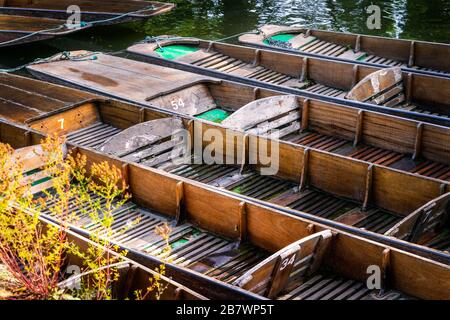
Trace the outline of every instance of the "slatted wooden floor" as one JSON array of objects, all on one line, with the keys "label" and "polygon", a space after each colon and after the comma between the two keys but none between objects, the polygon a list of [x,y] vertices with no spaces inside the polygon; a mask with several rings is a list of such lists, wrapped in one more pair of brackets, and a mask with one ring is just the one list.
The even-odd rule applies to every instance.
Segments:
[{"label": "slatted wooden floor", "polygon": [[288,81],[293,79],[293,77],[259,66],[255,66],[252,64],[217,52],[211,51],[207,55],[206,50],[204,56],[200,59],[195,60],[190,63],[196,66],[206,68],[225,73],[243,76],[252,79],[278,85],[285,85]]},{"label": "slatted wooden floor", "polygon": [[450,181],[450,165],[440,163],[427,160],[423,160],[413,161],[410,155],[407,155],[393,151],[362,144],[358,145],[357,147],[353,147],[352,143],[346,140],[330,136],[319,134],[315,132],[307,131],[303,133],[295,133],[285,137],[283,139],[291,142],[309,147],[326,151],[346,156],[376,164],[382,165],[421,175],[446,181]]},{"label": "slatted wooden floor", "polygon": [[[144,165],[164,170],[180,176],[235,192],[250,197],[275,203],[315,215],[330,219],[347,221],[351,224],[373,231],[382,233],[388,230],[396,223],[400,221],[402,217],[392,213],[374,208],[362,213],[360,204],[328,194],[314,189],[299,191],[296,184],[270,176],[263,176],[252,170],[245,170],[241,173],[239,167],[230,165],[221,165],[217,164],[211,165],[190,163],[190,164],[175,165],[172,160],[176,154],[172,152],[178,146],[159,141],[154,144],[143,147],[124,156],[124,159],[135,161]],[[114,136],[118,131],[114,128],[103,124],[90,127],[71,133],[68,137],[69,141],[77,142],[85,146],[90,146],[99,149],[108,138]],[[100,128],[104,134],[99,134],[95,128]],[[357,218],[348,219],[348,216]]]},{"label": "slatted wooden floor", "polygon": [[378,290],[370,290],[365,283],[353,280],[349,280],[341,277],[330,274],[319,273],[309,279],[302,285],[292,289],[291,291],[281,296],[279,300],[409,300],[413,298],[396,291],[389,290],[381,294]]},{"label": "slatted wooden floor", "polygon": [[[110,235],[111,240],[122,245],[196,271],[226,283],[232,284],[247,271],[269,256],[269,253],[248,243],[238,243],[217,236],[187,223],[174,226],[172,222],[154,212],[143,209],[130,202],[113,212],[114,222],[112,226],[113,231]],[[289,289],[278,298],[284,300],[384,300],[410,299],[412,298],[395,291],[388,291],[382,294],[377,290],[370,290],[361,282],[353,280],[348,280],[336,275],[318,273],[305,280],[297,277],[289,282]],[[81,208],[72,204],[69,209],[72,215],[76,216],[75,225],[89,232],[93,232],[100,236],[106,236],[106,231],[100,224],[91,221],[89,208]],[[167,250],[167,242],[156,233],[156,228],[166,224],[173,225],[168,242],[171,250]],[[56,198],[47,202],[47,209],[42,212],[57,219],[57,217],[52,210],[56,202]],[[92,198],[95,202],[99,198],[91,193]]]},{"label": "slatted wooden floor", "polygon": [[[132,203],[128,203],[113,212],[114,222],[112,226],[113,232],[110,236],[111,240],[132,249],[138,250],[148,254],[194,270],[224,282],[231,283],[255,265],[268,257],[269,253],[248,243],[242,244],[225,239],[198,228],[188,223],[173,226],[172,222],[153,212],[143,209]],[[72,205],[70,209],[72,214],[77,217],[75,225],[90,232],[94,232],[99,236],[106,236],[105,230],[101,224],[92,222],[89,210]],[[167,224],[172,225],[169,242],[171,248],[170,255],[166,249],[166,241],[155,232],[156,228]],[[56,218],[51,209],[55,204],[56,200],[48,201],[48,208],[43,213]],[[93,201],[99,198],[91,194]]]},{"label": "slatted wooden floor", "polygon": [[[385,65],[391,67],[407,67],[407,64],[403,62],[383,57],[362,52],[355,52],[347,47],[335,43],[322,40],[318,38],[311,37],[311,41],[308,41],[296,49],[296,50],[307,53],[316,54],[338,58],[344,58],[352,60],[356,60],[364,62]],[[414,66],[412,68],[423,71],[436,72],[442,74],[448,74],[447,72],[443,71],[420,67]],[[277,41],[271,41],[270,44],[275,46],[284,44]],[[298,35],[306,38],[305,34],[301,33]]]}]

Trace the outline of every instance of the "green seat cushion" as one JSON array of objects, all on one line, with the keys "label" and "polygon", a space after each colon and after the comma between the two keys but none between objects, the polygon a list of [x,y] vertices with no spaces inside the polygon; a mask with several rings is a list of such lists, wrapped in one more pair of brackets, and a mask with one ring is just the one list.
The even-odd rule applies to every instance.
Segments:
[{"label": "green seat cushion", "polygon": [[157,54],[166,59],[173,60],[184,56],[191,53],[195,52],[199,50],[199,48],[195,46],[183,45],[169,45],[161,48],[157,48],[155,51]]},{"label": "green seat cushion", "polygon": [[[298,35],[295,34],[280,34],[270,37],[271,40],[282,42],[288,42],[292,39]],[[264,41],[265,44],[269,44],[268,40],[266,38]]]},{"label": "green seat cushion", "polygon": [[227,111],[220,109],[213,109],[206,112],[196,116],[197,118],[213,122],[221,124],[220,123],[224,120],[230,115]]}]

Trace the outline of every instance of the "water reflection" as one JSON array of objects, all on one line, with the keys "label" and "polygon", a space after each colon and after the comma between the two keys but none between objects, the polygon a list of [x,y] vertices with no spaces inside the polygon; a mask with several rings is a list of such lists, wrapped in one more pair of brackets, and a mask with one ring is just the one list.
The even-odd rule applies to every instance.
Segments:
[{"label": "water reflection", "polygon": [[[12,66],[33,60],[37,57],[46,57],[60,51],[82,49],[104,51],[114,51],[123,49],[147,36],[166,34],[175,34],[185,36],[194,36],[209,39],[216,39],[254,29],[261,25],[268,23],[309,26],[313,28],[413,39],[443,42],[450,43],[450,0],[279,0],[171,0],[179,5],[173,12],[142,23],[135,23],[119,26],[99,27],[66,37],[35,44],[0,50],[0,64]],[[366,25],[367,16],[366,7],[372,4],[378,5],[382,10],[382,30],[369,30]]]}]

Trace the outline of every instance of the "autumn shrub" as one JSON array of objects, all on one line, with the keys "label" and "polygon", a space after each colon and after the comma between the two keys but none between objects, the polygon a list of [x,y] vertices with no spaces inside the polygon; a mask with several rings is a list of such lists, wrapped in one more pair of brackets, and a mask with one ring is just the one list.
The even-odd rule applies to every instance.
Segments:
[{"label": "autumn shrub", "polygon": [[[119,235],[139,222],[135,219],[120,230],[114,230],[114,212],[120,209],[131,197],[127,192],[127,186],[118,168],[106,162],[92,164],[88,171],[86,157],[78,153],[71,155],[65,149],[64,139],[56,136],[50,136],[43,140],[40,146],[35,148],[35,155],[43,166],[28,173],[22,160],[9,145],[0,144],[0,259],[8,272],[19,285],[20,289],[15,288],[15,296],[19,298],[38,299],[64,299],[68,298],[87,299],[113,299],[112,286],[118,279],[119,275],[116,265],[126,253],[111,241],[113,237]],[[66,257],[73,254],[82,261],[81,272],[91,272],[89,284],[81,283],[79,288],[62,288],[58,285],[65,276]],[[72,224],[76,224],[80,216],[89,216],[91,225],[97,226],[90,233],[93,243],[83,252],[73,243],[67,239],[67,229]],[[165,289],[157,276],[148,280],[150,284],[145,293],[136,293],[136,299],[146,298],[153,291],[158,298]],[[39,219],[44,212],[58,221],[58,226],[42,224]],[[35,194],[31,193],[36,185],[36,178],[41,182],[52,181],[49,187]],[[168,242],[170,229],[167,228],[158,231]],[[157,272],[163,276],[166,270],[162,265]],[[78,208],[77,214],[70,208]]]}]

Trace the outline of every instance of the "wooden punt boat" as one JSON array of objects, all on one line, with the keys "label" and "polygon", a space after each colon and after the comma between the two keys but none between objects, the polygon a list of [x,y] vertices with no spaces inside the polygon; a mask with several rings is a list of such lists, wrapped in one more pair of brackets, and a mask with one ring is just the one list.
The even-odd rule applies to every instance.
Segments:
[{"label": "wooden punt boat", "polygon": [[[151,293],[146,296],[145,300],[207,300],[205,297],[165,276],[158,273],[125,257],[121,256],[119,261],[112,266],[118,269],[119,278],[114,283],[111,289],[113,293],[114,298],[119,300],[132,299],[136,299],[135,293],[139,291],[145,294],[150,284],[149,279],[158,277],[165,290],[161,292],[159,298],[155,294],[156,292]],[[86,253],[89,248],[97,245],[90,240],[72,231],[67,230],[67,240],[76,245],[82,253]],[[80,281],[88,285],[91,277],[91,273],[81,273],[60,282],[59,286],[62,288],[70,288],[75,284]],[[83,264],[79,257],[67,253],[62,270],[66,270],[70,266],[77,266],[82,268]],[[41,222],[46,225],[55,225],[54,223],[41,217]],[[118,256],[117,253],[110,252],[111,255]],[[19,149],[18,152],[26,152],[28,151]],[[32,152],[32,147],[25,147]]]},{"label": "wooden punt boat", "polygon": [[169,3],[165,3],[153,1],[135,0],[56,0],[2,0],[0,3],[0,14],[59,19],[66,21],[73,13],[66,13],[70,6],[78,6],[81,10],[81,20],[84,22],[96,22],[104,25],[127,22],[127,21],[147,19],[164,13],[173,9],[176,5]]},{"label": "wooden punt boat", "polygon": [[[123,223],[127,218],[141,216],[142,221],[113,240],[123,247],[129,249],[129,258],[151,268],[155,262],[161,263],[161,241],[152,238],[151,231],[166,220],[174,224],[170,240],[174,262],[165,265],[174,280],[209,298],[248,299],[252,298],[261,299],[265,298],[286,300],[317,299],[368,299],[372,300],[405,299],[449,299],[450,287],[450,266],[330,228],[235,197],[224,194],[191,181],[153,169],[130,163],[79,146],[72,150],[86,156],[89,163],[107,161],[123,169],[133,200],[124,209],[114,213],[118,224]],[[0,121],[1,140],[17,148],[35,144],[43,136],[31,130],[5,121]],[[74,231],[87,233],[98,226],[89,224],[89,219],[82,218]],[[379,289],[373,289],[369,280],[373,268],[377,269],[380,282]],[[42,185],[36,192],[47,189],[49,185]]]},{"label": "wooden punt boat", "polygon": [[[13,121],[26,124],[31,128],[47,133],[56,132],[67,135],[72,143],[110,153],[125,159],[161,169],[251,198],[274,204],[281,210],[289,210],[293,214],[369,237],[375,237],[375,232],[383,234],[397,234],[400,238],[439,250],[447,260],[450,240],[444,214],[438,214],[439,218],[417,223],[428,227],[419,232],[414,241],[410,239],[414,226],[410,225],[409,235],[395,233],[399,222],[410,223],[412,217],[420,215],[415,210],[449,191],[448,166],[449,161],[448,148],[435,142],[448,140],[448,129],[426,124],[419,125],[410,120],[393,118],[380,114],[364,113],[364,126],[367,131],[362,137],[366,144],[359,153],[385,158],[388,150],[415,150],[414,146],[420,145],[423,157],[444,161],[444,165],[436,164],[430,167],[431,161],[421,161],[421,168],[429,167],[431,173],[448,172],[444,179],[438,180],[439,176],[423,177],[418,174],[426,171],[404,174],[395,167],[391,170],[378,161],[367,162],[368,158],[349,159],[337,153],[330,153],[326,146],[336,144],[344,148],[352,148],[354,138],[352,133],[347,147],[331,134],[343,135],[340,141],[348,141],[343,132],[339,134],[338,128],[345,124],[333,120],[332,114],[344,113],[350,109],[338,106],[309,102],[308,130],[303,133],[298,133],[294,122],[286,127],[312,141],[318,137],[317,141],[323,148],[307,147],[287,142],[280,143],[280,170],[277,177],[259,175],[258,166],[249,166],[242,175],[239,168],[231,165],[189,165],[171,166],[171,152],[177,144],[166,140],[172,135],[172,129],[185,127],[192,131],[194,118],[187,117],[182,121],[172,118],[170,114],[117,101],[89,100],[93,96],[76,90],[48,84],[38,85],[39,81],[5,74],[0,79],[3,88],[16,86],[16,92],[4,93],[5,109],[0,109],[0,115]],[[209,84],[208,91],[197,84],[188,96],[200,97],[200,92],[213,92],[213,96],[203,96],[204,102],[215,101],[224,107],[239,108],[240,104],[249,103],[251,110],[255,105],[253,88],[231,83],[223,82],[219,84]],[[123,136],[127,141],[144,132],[152,140],[134,152],[122,152]],[[158,98],[157,106],[171,105],[171,101],[176,101],[190,88],[181,83],[182,89],[171,88],[171,94]],[[255,101],[262,110],[267,99],[280,99],[275,93],[260,89],[259,94],[266,98]],[[420,246],[403,247],[407,244],[399,241],[396,245],[419,254],[436,252]],[[237,137],[237,141],[226,140],[238,150],[242,147],[246,135],[240,131],[232,131]],[[214,128],[224,132],[226,127],[210,122],[203,122],[203,131]],[[354,115],[348,115],[351,130],[355,130],[359,112],[354,109]],[[421,143],[415,143],[418,126],[423,133]],[[224,121],[240,118],[240,110]],[[379,123],[390,123],[390,129],[379,128]],[[403,155],[402,164],[412,161]],[[27,104],[34,113],[30,114],[24,108]],[[249,148],[245,148],[247,155],[244,159],[250,159]],[[377,237],[377,241],[389,241],[388,238]],[[32,91],[26,96],[17,92]],[[397,158],[396,154],[391,152],[389,157]],[[403,145],[404,141],[410,141],[410,145]],[[403,136],[409,131],[412,137]],[[289,100],[293,100],[293,96],[286,96]],[[111,149],[104,145],[108,141]],[[368,151],[367,142],[372,151]]]},{"label": "wooden punt boat", "polygon": [[[205,75],[299,95],[352,106],[430,122],[448,125],[450,95],[450,79],[403,71],[399,68],[386,69],[374,66],[359,65],[352,62],[343,62],[252,48],[188,38],[161,37],[159,41],[134,45],[126,49],[134,59],[180,69]],[[354,90],[361,91],[361,86],[364,94],[355,95]],[[36,70],[43,70],[45,66],[36,66]],[[372,86],[379,82],[381,86]]]},{"label": "wooden punt boat", "polygon": [[26,43],[50,39],[55,37],[67,35],[87,28],[90,26],[84,26],[77,29],[70,29],[64,26],[66,22],[65,20],[37,17],[29,17],[17,15],[5,15],[0,12],[0,47],[4,47]]},{"label": "wooden punt boat", "polygon": [[[445,181],[450,181],[450,130],[447,128],[359,109],[346,107],[318,100],[291,96],[277,92],[223,81],[219,82],[211,79],[165,68],[138,64],[141,69],[140,73],[129,71],[136,62],[125,60],[127,70],[108,67],[106,63],[121,62],[123,59],[108,56],[106,62],[100,57],[102,68],[95,73],[87,71],[91,63],[64,63],[56,68],[50,64],[50,70],[44,70],[45,74],[57,79],[64,79],[63,83],[91,89],[102,94],[144,106],[194,116],[198,119],[221,122],[223,126],[260,135],[270,135],[272,131],[279,130],[279,139],[306,147],[318,149],[388,167]],[[57,109],[62,104],[54,104],[53,100],[45,99],[39,91],[32,95],[22,96],[22,100],[14,101],[18,96],[11,87],[15,85],[17,93],[40,87],[27,83],[33,81],[4,75],[0,80],[12,92],[4,94],[8,102],[2,115],[14,121],[25,120],[40,116],[35,110],[53,103]],[[21,118],[29,112],[22,107],[29,104],[33,112],[27,119]],[[271,105],[279,105],[283,107],[280,114]],[[64,95],[77,97],[73,90]],[[123,80],[126,75],[127,82],[117,80],[120,74]],[[20,114],[14,113],[10,110],[20,110]],[[54,89],[44,92],[47,96]],[[255,112],[255,107],[260,110],[265,112]],[[58,76],[65,73],[64,78]],[[76,70],[73,66],[80,66]]]},{"label": "wooden punt boat", "polygon": [[255,33],[245,34],[239,37],[239,42],[248,45],[298,54],[323,57],[343,61],[351,61],[356,63],[384,67],[398,67],[431,74],[443,74],[450,77],[450,63],[448,58],[450,54],[450,45],[446,44],[372,36],[310,29],[302,27],[294,27],[275,25],[264,25]]}]

